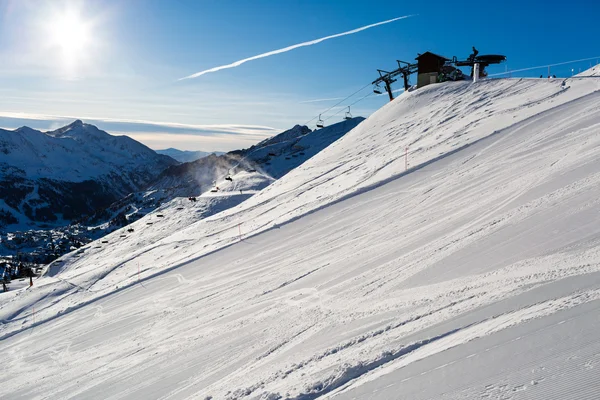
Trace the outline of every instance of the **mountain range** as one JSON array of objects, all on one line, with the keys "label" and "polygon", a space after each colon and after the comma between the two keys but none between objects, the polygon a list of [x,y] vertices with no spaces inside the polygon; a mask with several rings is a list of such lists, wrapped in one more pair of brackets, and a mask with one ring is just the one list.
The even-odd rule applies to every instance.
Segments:
[{"label": "mountain range", "polygon": [[132,192],[141,190],[169,166],[176,165],[177,161],[167,156],[158,154],[146,146],[126,136],[113,136],[92,125],[77,121],[57,130],[44,132],[24,127],[12,131],[0,129],[0,226],[24,229],[35,227],[61,226],[108,205]]},{"label": "mountain range", "polygon": [[114,136],[78,120],[56,131],[42,132],[25,127],[12,131],[0,131],[0,164],[3,172],[0,176],[0,187],[5,188],[0,193],[0,259],[19,255],[20,259],[35,264],[46,263],[63,254],[135,221],[177,198],[197,197],[206,192],[239,192],[240,196],[216,196],[208,201],[200,198],[198,205],[205,204],[202,213],[195,215],[207,217],[219,211],[236,205],[309,159],[359,124],[364,118],[358,117],[315,131],[298,125],[247,149],[218,155],[213,153],[194,161],[180,163],[166,155],[158,155],[145,146],[125,136]]}]

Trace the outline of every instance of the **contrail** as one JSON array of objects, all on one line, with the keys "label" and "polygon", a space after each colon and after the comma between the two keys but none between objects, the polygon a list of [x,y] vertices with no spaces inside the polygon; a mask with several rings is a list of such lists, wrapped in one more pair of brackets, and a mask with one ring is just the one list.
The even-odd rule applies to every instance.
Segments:
[{"label": "contrail", "polygon": [[310,46],[331,39],[352,34],[381,25],[387,24],[396,21],[414,16],[415,15],[407,15],[365,26],[341,33],[328,36],[310,41],[297,44],[280,49],[261,54],[237,61],[230,64],[220,66],[192,74],[178,80],[182,80],[196,78],[205,74],[225,69],[236,67],[249,61],[251,61],[290,51],[300,47]]}]

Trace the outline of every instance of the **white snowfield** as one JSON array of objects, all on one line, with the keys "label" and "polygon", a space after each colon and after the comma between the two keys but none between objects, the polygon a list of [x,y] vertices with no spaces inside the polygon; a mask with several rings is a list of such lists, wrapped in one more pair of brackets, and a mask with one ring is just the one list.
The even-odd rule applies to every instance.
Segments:
[{"label": "white snowfield", "polygon": [[401,95],[310,160],[239,205],[203,220],[181,208],[179,199],[135,223],[135,232],[119,241],[122,232],[113,233],[108,243],[68,257],[62,265],[53,264],[31,289],[0,294],[0,398],[195,399],[559,399],[598,399],[600,384],[600,79],[566,80],[512,79],[438,84]]}]

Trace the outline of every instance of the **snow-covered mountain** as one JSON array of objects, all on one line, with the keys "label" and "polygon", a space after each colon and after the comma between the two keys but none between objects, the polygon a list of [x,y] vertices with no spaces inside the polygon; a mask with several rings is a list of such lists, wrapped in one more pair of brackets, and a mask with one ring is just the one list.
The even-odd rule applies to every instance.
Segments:
[{"label": "snow-covered mountain", "polygon": [[[0,353],[10,373],[0,375],[0,396],[10,398],[144,398],[255,400],[361,399],[594,398],[598,394],[600,283],[600,79],[506,79],[443,83],[404,93],[315,156],[238,205],[211,216],[195,218],[195,204],[176,199],[124,229],[55,261],[30,289],[0,294]],[[239,171],[250,179],[257,172]]]},{"label": "snow-covered mountain", "polygon": [[3,229],[12,230],[40,226],[59,226],[107,205],[131,192],[143,188],[166,168],[178,162],[169,157],[157,154],[147,147],[126,136],[113,136],[93,126],[78,120],[56,131],[44,132],[25,127],[13,131],[0,129],[0,206]]},{"label": "snow-covered mountain", "polygon": [[198,160],[211,154],[218,155],[226,154],[223,152],[214,152],[194,151],[180,150],[173,148],[169,148],[162,150],[156,150],[156,153],[166,155],[178,161],[183,163],[188,162],[192,162]]},{"label": "snow-covered mountain", "polygon": [[36,264],[46,263],[74,248],[78,248],[139,219],[179,198],[196,197],[202,193],[217,190],[220,194],[199,197],[194,203],[196,209],[195,217],[205,217],[238,204],[274,181],[273,176],[280,177],[310,158],[357,125],[363,118],[355,118],[311,133],[310,129],[298,126],[266,140],[250,149],[233,152],[219,156],[213,154],[194,162],[171,166],[142,190],[131,193],[107,206],[95,210],[87,216],[65,226],[57,226],[50,230],[36,230],[0,232],[0,264],[5,259],[14,261],[13,257],[20,253],[20,259]]},{"label": "snow-covered mountain", "polygon": [[362,117],[356,117],[349,120],[345,120],[314,131],[305,126],[296,125],[291,129],[273,137],[265,140],[256,145],[244,150],[231,152],[240,156],[245,160],[250,160],[259,166],[263,172],[276,179],[280,178],[318,153],[353,129],[365,119]]},{"label": "snow-covered mountain", "polygon": [[[238,186],[236,175],[242,172],[262,175],[261,182],[270,182],[283,176],[321,151],[357,126],[365,118],[357,117],[312,132],[308,127],[298,125],[249,148],[220,155],[212,154],[195,161],[171,166],[163,171],[145,190],[130,195],[112,204],[105,210],[100,211],[93,217],[97,221],[106,221],[125,211],[132,219],[138,219],[162,205],[178,197],[194,197],[212,190],[227,191]],[[256,190],[258,186],[251,184],[247,190]],[[247,183],[241,182],[241,186],[246,188]],[[231,200],[226,203],[232,205]],[[239,176],[248,177],[243,174]]]}]

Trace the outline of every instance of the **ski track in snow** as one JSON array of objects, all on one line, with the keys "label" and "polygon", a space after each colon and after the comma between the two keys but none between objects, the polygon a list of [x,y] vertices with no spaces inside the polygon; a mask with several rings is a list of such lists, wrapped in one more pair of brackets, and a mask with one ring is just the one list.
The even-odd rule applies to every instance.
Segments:
[{"label": "ski track in snow", "polygon": [[[592,390],[600,390],[593,378],[593,368],[600,364],[600,338],[590,336],[598,324],[600,292],[600,82],[585,80],[556,81],[507,79],[431,86],[400,96],[312,159],[240,204],[202,220],[221,193],[192,205],[178,199],[133,224],[136,233],[120,239],[121,230],[105,237],[109,245],[91,244],[82,257],[66,256],[63,265],[53,264],[32,289],[0,295],[0,350],[4,356],[0,381],[0,398],[120,398],[307,399],[326,398],[346,399],[444,398],[550,398],[548,389],[577,376]],[[552,339],[553,333],[574,338],[583,352]],[[573,391],[556,398],[584,398],[585,393]],[[404,171],[404,150],[408,145],[410,170]],[[505,361],[490,366],[491,356]],[[560,354],[575,357],[561,363]]]}]

